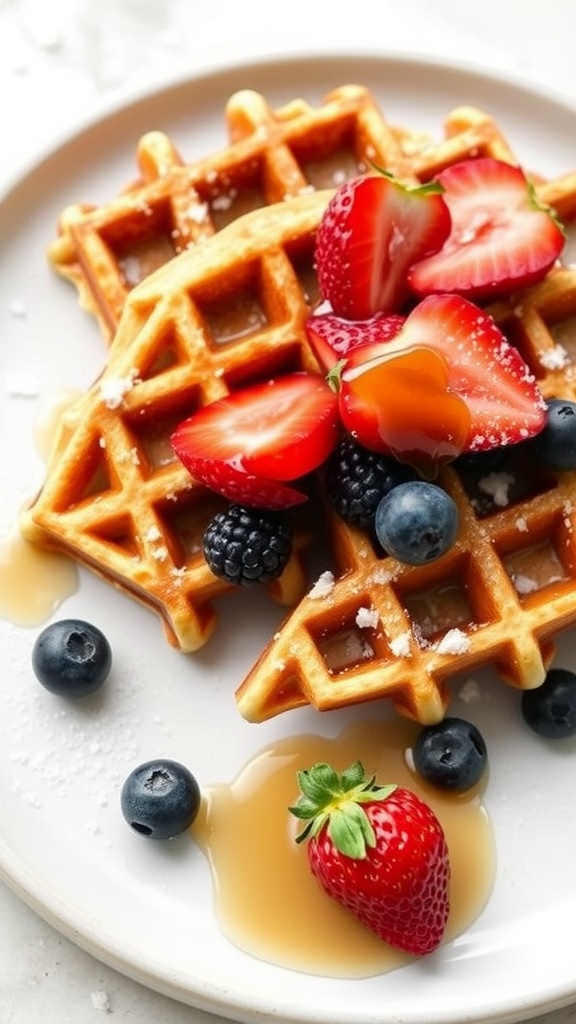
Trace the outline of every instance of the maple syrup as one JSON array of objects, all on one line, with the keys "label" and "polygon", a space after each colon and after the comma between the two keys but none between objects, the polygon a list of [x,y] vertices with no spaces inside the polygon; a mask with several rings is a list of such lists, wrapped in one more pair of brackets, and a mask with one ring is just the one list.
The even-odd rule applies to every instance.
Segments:
[{"label": "maple syrup", "polygon": [[[78,572],[72,560],[62,554],[41,549],[26,541],[15,526],[7,536],[0,539],[0,616],[17,625],[27,627],[37,626],[46,621],[60,604],[78,589]],[[34,422],[33,433],[34,444],[42,459],[48,458],[62,414],[80,394],[76,391],[66,390],[49,396],[41,406]]]},{"label": "maple syrup", "polygon": [[366,977],[410,963],[411,957],[388,946],[322,892],[309,870],[306,849],[294,841],[300,825],[287,809],[298,800],[297,772],[319,761],[329,761],[339,772],[356,760],[361,760],[368,776],[374,773],[379,783],[395,782],[417,791],[435,811],[445,830],[451,858],[451,909],[446,937],[449,941],[467,928],[480,914],[489,897],[494,879],[495,859],[492,828],[482,801],[482,788],[476,788],[462,795],[446,794],[425,784],[410,767],[408,755],[418,728],[408,721],[368,722],[351,725],[333,740],[313,735],[299,735],[275,742],[250,761],[231,784],[207,787],[192,834],[208,858],[214,882],[215,911],[220,928],[232,943],[263,960],[302,972],[337,977]]}]

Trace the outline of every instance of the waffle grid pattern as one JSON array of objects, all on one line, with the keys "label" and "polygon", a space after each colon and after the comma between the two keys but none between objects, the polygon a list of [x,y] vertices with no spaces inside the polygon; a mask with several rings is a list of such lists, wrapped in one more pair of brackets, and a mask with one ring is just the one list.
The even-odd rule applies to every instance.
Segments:
[{"label": "waffle grid pattern", "polygon": [[[313,267],[314,234],[331,192],[297,188],[305,194],[249,213],[185,252],[121,296],[118,327],[101,380],[64,417],[42,492],[22,520],[23,532],[32,540],[62,549],[161,613],[168,639],[183,651],[195,650],[205,642],[217,622],[213,599],[228,589],[207,570],[198,542],[200,527],[219,500],[191,479],[167,450],[170,429],[198,406],[254,381],[296,369],[316,369],[303,324],[317,298]],[[505,475],[506,499],[461,467],[444,470],[444,483],[460,507],[461,534],[453,550],[433,565],[417,569],[398,564],[377,550],[371,540],[326,509],[326,525],[335,564],[331,584],[302,598],[237,691],[238,707],[246,719],[256,722],[307,703],[322,710],[389,697],[403,713],[424,722],[437,720],[447,708],[450,680],[473,667],[495,662],[503,678],[519,688],[538,685],[552,656],[554,634],[576,621],[576,473],[544,474],[532,467],[518,466]],[[564,265],[545,280],[489,310],[527,360],[546,396],[574,398],[576,355],[576,270]],[[445,138],[436,148],[419,136],[379,126],[407,176],[422,178],[457,158],[484,153],[514,159],[493,121],[471,108],[460,108],[447,117]],[[227,117],[236,108],[232,147],[253,144],[268,108],[252,97],[261,113],[250,119],[243,97],[231,100]],[[303,528],[292,561],[273,595],[288,604],[297,602],[306,588],[300,555],[307,531]],[[576,174],[538,185],[539,196],[566,214],[576,215]],[[175,161],[169,142],[157,140],[158,149],[147,174],[163,168],[167,183]],[[274,115],[283,131],[311,115],[307,107],[297,103]],[[107,216],[108,207],[90,216]]]},{"label": "waffle grid pattern", "polygon": [[[314,231],[327,200],[323,192],[299,199],[293,214],[283,204],[253,215],[245,229],[238,221],[234,245],[222,234],[213,239],[211,245],[183,258],[168,282],[162,272],[149,278],[127,303],[114,347],[117,356],[91,390],[64,414],[43,488],[34,505],[22,516],[22,530],[29,539],[59,548],[161,613],[169,641],[183,651],[192,651],[204,644],[217,622],[212,600],[232,588],[211,573],[202,554],[201,537],[209,517],[226,503],[192,479],[174,455],[169,441],[172,429],[197,408],[243,386],[291,370],[318,370],[302,325],[311,311],[307,285],[311,277]],[[307,587],[302,558],[308,532],[295,513],[294,553],[282,576],[268,585],[271,596],[283,604],[295,604]],[[226,322],[215,327],[215,309],[226,309]]]},{"label": "waffle grid pattern", "polygon": [[441,141],[388,124],[367,89],[353,84],[334,89],[317,109],[298,99],[275,111],[261,94],[246,89],[231,96],[225,111],[229,145],[219,153],[187,164],[170,138],[161,131],[151,131],[139,139],[136,152],[139,177],[121,195],[99,207],[86,204],[70,205],[61,215],[58,236],[48,250],[53,268],[76,285],[81,305],[96,316],[108,342],[112,339],[128,294],[141,279],[175,255],[214,234],[242,214],[310,191],[333,188],[375,163],[408,180],[425,181],[446,166],[467,157],[487,155],[513,162],[514,156],[496,123],[474,107],[458,107],[447,116]]}]

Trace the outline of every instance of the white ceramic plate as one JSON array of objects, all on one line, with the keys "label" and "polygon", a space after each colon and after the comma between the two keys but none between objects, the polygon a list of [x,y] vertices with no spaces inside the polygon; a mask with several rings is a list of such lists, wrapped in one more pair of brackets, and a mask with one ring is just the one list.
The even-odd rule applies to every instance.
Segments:
[{"label": "white ceramic plate", "polygon": [[[102,960],[147,985],[190,1004],[237,1019],[364,1024],[373,1021],[418,1024],[521,1019],[576,999],[576,821],[573,782],[576,748],[572,742],[556,746],[539,741],[520,723],[517,695],[486,675],[480,700],[466,707],[456,693],[453,710],[474,719],[485,733],[492,759],[487,801],[497,839],[497,882],[486,911],[469,931],[429,960],[367,981],[339,981],[295,974],[251,958],[227,943],[215,925],[208,865],[192,843],[154,844],[134,836],[120,817],[117,792],[126,774],[139,760],[165,755],[187,762],[204,784],[229,780],[256,751],[281,736],[312,731],[334,733],[354,714],[322,717],[306,709],[256,728],[241,721],[231,693],[274,626],[278,613],[261,602],[254,618],[244,602],[226,605],[216,639],[191,660],[167,648],[156,619],[91,577],[82,574],[80,590],[58,609],[57,616],[77,615],[95,621],[109,636],[115,655],[114,673],[104,691],[87,705],[70,707],[43,691],[31,676],[30,652],[37,630],[1,623],[0,868],[7,881],[52,924]],[[576,113],[557,101],[487,75],[419,61],[368,57],[289,60],[223,71],[173,86],[113,113],[69,139],[22,179],[0,204],[0,310],[2,349],[1,525],[7,532],[19,507],[43,477],[32,439],[33,424],[44,396],[89,384],[101,365],[103,351],[96,325],[78,308],[73,290],[49,271],[44,255],[62,208],[73,200],[106,201],[134,176],[134,142],[153,126],[169,131],[189,159],[224,145],[223,107],[230,93],[245,86],[263,90],[276,106],[298,94],[316,103],[332,87],[355,80],[370,87],[391,119],[438,133],[445,112],[462,103],[479,105],[497,116],[525,165],[552,175],[575,167]],[[557,660],[570,665],[575,652],[574,637],[565,636]]]}]

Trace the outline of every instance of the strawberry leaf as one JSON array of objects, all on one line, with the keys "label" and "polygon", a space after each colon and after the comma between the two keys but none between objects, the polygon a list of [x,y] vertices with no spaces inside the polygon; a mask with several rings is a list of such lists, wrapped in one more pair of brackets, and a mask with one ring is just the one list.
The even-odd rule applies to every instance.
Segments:
[{"label": "strawberry leaf", "polygon": [[361,805],[385,799],[396,789],[396,785],[378,786],[373,776],[367,780],[362,762],[356,761],[339,775],[330,764],[319,762],[311,768],[297,773],[297,778],[301,793],[298,802],[288,810],[299,820],[307,822],[306,828],[295,838],[297,843],[316,836],[327,826],[329,836],[337,849],[346,856],[357,858],[365,857],[367,848],[374,845],[372,827]]}]

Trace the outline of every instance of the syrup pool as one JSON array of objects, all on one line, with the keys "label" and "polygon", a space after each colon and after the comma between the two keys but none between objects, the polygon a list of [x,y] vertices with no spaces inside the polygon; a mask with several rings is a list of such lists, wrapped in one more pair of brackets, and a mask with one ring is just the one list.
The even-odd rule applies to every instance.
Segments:
[{"label": "syrup pool", "polygon": [[[78,571],[72,560],[64,555],[37,547],[23,539],[16,523],[7,536],[0,538],[0,616],[18,626],[31,627],[43,624],[65,599],[75,593],[78,587]],[[43,460],[47,460],[53,443],[61,416],[78,396],[80,392],[68,390],[49,395],[42,403],[37,413],[33,427],[33,438],[36,449]]]},{"label": "syrup pool", "polygon": [[417,791],[435,811],[445,830],[451,858],[451,910],[445,940],[450,940],[467,929],[481,912],[490,895],[496,870],[492,827],[482,800],[482,787],[457,795],[444,793],[426,785],[411,768],[408,755],[418,727],[405,720],[351,724],[334,740],[312,735],[300,735],[275,742],[249,762],[230,785],[216,785],[205,790],[199,815],[191,832],[207,856],[213,877],[215,910],[220,929],[232,943],[260,959],[302,972],[337,977],[365,977],[394,969],[410,962],[412,957],[390,948],[322,892],[309,870],[306,849],[294,843],[300,824],[287,810],[298,798],[296,773],[320,761],[328,761],[339,771],[360,758],[368,775],[375,773],[378,783],[394,782]]}]

